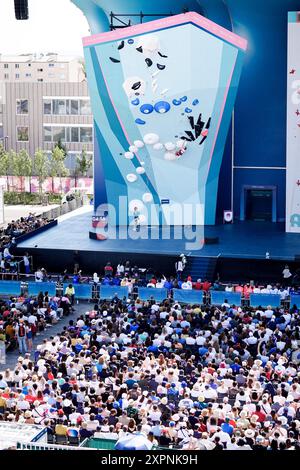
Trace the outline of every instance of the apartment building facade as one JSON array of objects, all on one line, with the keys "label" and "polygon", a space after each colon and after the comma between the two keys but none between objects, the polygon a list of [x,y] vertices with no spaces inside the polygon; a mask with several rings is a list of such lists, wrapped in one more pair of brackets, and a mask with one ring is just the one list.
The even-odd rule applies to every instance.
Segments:
[{"label": "apartment building facade", "polygon": [[54,53],[48,53],[46,54],[32,54],[10,55],[0,55],[0,81],[9,82],[50,82],[54,83],[73,82],[81,82],[85,80],[85,74],[83,64],[80,58],[74,57],[61,56]]},{"label": "apartment building facade", "polygon": [[[0,141],[8,151],[12,149],[17,152],[25,148],[32,157],[37,148],[41,148],[50,154],[56,143],[60,140],[65,146],[68,152],[66,164],[72,176],[75,172],[77,156],[83,149],[93,158],[93,118],[91,110],[87,82],[74,72],[73,77],[71,72],[70,64],[66,59],[65,63],[69,71],[67,76],[74,80],[59,79],[59,75],[53,82],[51,78],[45,76],[42,82],[36,75],[22,79],[0,80]],[[0,61],[0,71],[6,63]],[[54,69],[62,62],[54,63]],[[20,64],[11,62],[11,68],[15,64]],[[20,74],[25,72],[21,68]],[[89,175],[93,174],[91,168]]]}]

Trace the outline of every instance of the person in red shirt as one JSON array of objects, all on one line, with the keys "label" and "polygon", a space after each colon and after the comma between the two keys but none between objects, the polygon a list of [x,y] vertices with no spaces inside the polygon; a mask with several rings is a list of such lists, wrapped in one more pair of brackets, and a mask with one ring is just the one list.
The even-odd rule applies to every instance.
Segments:
[{"label": "person in red shirt", "polygon": [[196,290],[201,290],[203,289],[203,285],[200,278],[199,280],[198,278],[197,282],[193,283],[193,288]]},{"label": "person in red shirt", "polygon": [[261,411],[261,407],[260,405],[256,405],[256,410],[252,415],[252,416],[254,415],[258,416],[258,421],[259,423],[263,423],[264,422],[266,418],[266,414],[265,413]]},{"label": "person in red shirt", "polygon": [[209,281],[205,280],[203,284],[203,290],[207,292],[207,290],[208,292],[211,286],[211,283]]},{"label": "person in red shirt", "polygon": [[251,293],[252,293],[253,289],[249,284],[245,284],[243,290],[244,298],[247,299],[249,298]]},{"label": "person in red shirt", "polygon": [[104,273],[106,277],[107,276],[111,277],[113,274],[113,269],[110,262],[108,262],[105,267],[104,269]]},{"label": "person in red shirt", "polygon": [[237,285],[235,288],[235,292],[242,293],[243,293],[243,287],[241,285]]}]

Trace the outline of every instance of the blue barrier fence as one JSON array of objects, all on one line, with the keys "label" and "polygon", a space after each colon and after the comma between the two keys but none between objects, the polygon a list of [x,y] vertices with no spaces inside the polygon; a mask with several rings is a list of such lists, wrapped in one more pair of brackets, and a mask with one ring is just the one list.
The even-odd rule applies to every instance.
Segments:
[{"label": "blue barrier fence", "polygon": [[117,295],[119,299],[123,299],[123,297],[128,297],[128,287],[114,286],[109,286],[101,285],[100,288],[100,299],[105,300],[109,300],[116,296]]},{"label": "blue barrier fence", "polygon": [[[84,300],[93,298],[92,297],[92,285],[90,284],[73,284],[73,285],[75,292],[75,298],[79,300]],[[64,283],[63,286],[63,292],[65,293],[66,288],[68,287],[70,283]]]},{"label": "blue barrier fence", "polygon": [[190,304],[203,304],[203,291],[195,290],[189,290],[173,289],[173,299],[178,302]]},{"label": "blue barrier fence", "polygon": [[21,293],[21,282],[19,281],[0,281],[0,295],[20,295]]},{"label": "blue barrier fence", "polygon": [[295,304],[299,309],[300,307],[300,294],[296,295],[298,294],[293,294],[292,296],[291,294],[290,305],[291,309]]},{"label": "blue barrier fence", "polygon": [[56,292],[56,285],[55,283],[47,282],[28,282],[28,294],[33,296],[37,296],[40,292],[44,292],[42,293],[48,292],[50,296],[55,296]]},{"label": "blue barrier fence", "polygon": [[210,292],[211,296],[211,304],[216,305],[221,305],[226,301],[231,305],[241,306],[241,294],[237,292],[214,291]]},{"label": "blue barrier fence", "polygon": [[164,300],[168,297],[168,290],[164,288],[147,288],[139,287],[138,290],[138,297],[142,300],[148,300],[152,298],[156,301],[160,302]]},{"label": "blue barrier fence", "polygon": [[256,307],[260,306],[264,308],[265,308],[269,306],[274,307],[279,307],[281,304],[281,299],[280,295],[274,294],[250,294],[250,306],[252,307]]}]

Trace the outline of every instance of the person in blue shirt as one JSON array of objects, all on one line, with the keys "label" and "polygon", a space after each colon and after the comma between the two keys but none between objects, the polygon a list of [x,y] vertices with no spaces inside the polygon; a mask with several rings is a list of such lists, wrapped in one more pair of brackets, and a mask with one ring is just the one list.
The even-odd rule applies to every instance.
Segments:
[{"label": "person in blue shirt", "polygon": [[223,424],[222,422],[221,429],[222,431],[230,435],[231,436],[233,432],[234,428],[233,427],[230,423],[230,419],[229,418],[225,418],[225,422]]}]

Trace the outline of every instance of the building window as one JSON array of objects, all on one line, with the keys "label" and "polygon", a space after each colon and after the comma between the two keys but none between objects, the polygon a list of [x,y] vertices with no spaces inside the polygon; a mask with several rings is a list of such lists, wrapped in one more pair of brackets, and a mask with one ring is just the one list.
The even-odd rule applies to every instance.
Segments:
[{"label": "building window", "polygon": [[54,78],[55,77],[55,73],[48,73],[48,77],[50,78]]},{"label": "building window", "polygon": [[56,65],[53,63],[49,63],[48,66],[50,67],[54,67]]},{"label": "building window", "polygon": [[0,139],[2,139],[0,143],[0,145],[3,144],[4,144],[3,139],[4,136],[3,127],[4,126],[0,125]]},{"label": "building window", "polygon": [[9,74],[5,73],[4,75],[4,79],[7,79],[5,80],[9,79]]},{"label": "building window", "polygon": [[77,127],[72,127],[71,130],[71,136],[70,141],[73,142],[79,142],[79,128]]},{"label": "building window", "polygon": [[38,78],[40,79],[37,79],[38,82],[43,82],[43,78]]},{"label": "building window", "polygon": [[90,99],[87,100],[80,100],[80,114],[83,115],[91,115]]},{"label": "building window", "polygon": [[15,78],[18,79],[20,78],[20,74],[15,74]]},{"label": "building window", "polygon": [[61,74],[60,77],[61,80],[64,80],[65,78],[65,74]]},{"label": "building window", "polygon": [[15,64],[15,68],[18,69],[19,69],[19,64]]},{"label": "building window", "polygon": [[44,100],[44,114],[49,115],[53,114],[52,113],[52,100]]},{"label": "building window", "polygon": [[9,67],[9,65],[8,64],[4,64],[4,69],[8,69]]},{"label": "building window", "polygon": [[44,141],[47,142],[52,142],[52,130],[51,126],[44,126]]},{"label": "building window", "polygon": [[20,127],[17,127],[17,141],[22,142],[28,142],[29,138],[29,128],[24,126]]},{"label": "building window", "polygon": [[74,115],[78,115],[79,113],[79,104],[78,100],[70,100],[69,114]]},{"label": "building window", "polygon": [[31,77],[31,73],[26,73],[26,78],[30,78]]},{"label": "building window", "polygon": [[80,142],[86,143],[91,142],[92,142],[93,138],[93,136],[92,127],[80,127]]},{"label": "building window", "polygon": [[28,63],[28,67],[31,67],[31,63]]},{"label": "building window", "polygon": [[65,141],[69,139],[66,139],[66,128],[64,127],[54,127],[52,128],[53,142],[58,142],[59,140],[62,142],[67,142]]},{"label": "building window", "polygon": [[43,68],[38,68],[37,71],[39,72],[43,72]]},{"label": "building window", "polygon": [[26,99],[19,99],[16,101],[17,109],[17,114],[20,115],[24,114],[28,114],[28,100]]},{"label": "building window", "polygon": [[92,127],[66,126],[68,127],[62,126],[54,126],[48,125],[50,126],[44,125],[44,142],[57,142],[60,140],[66,143],[80,143],[78,142],[87,143],[93,143],[93,132]]},{"label": "building window", "polygon": [[60,100],[56,99],[54,100],[53,101],[53,114],[56,115],[66,115],[66,100]]}]

